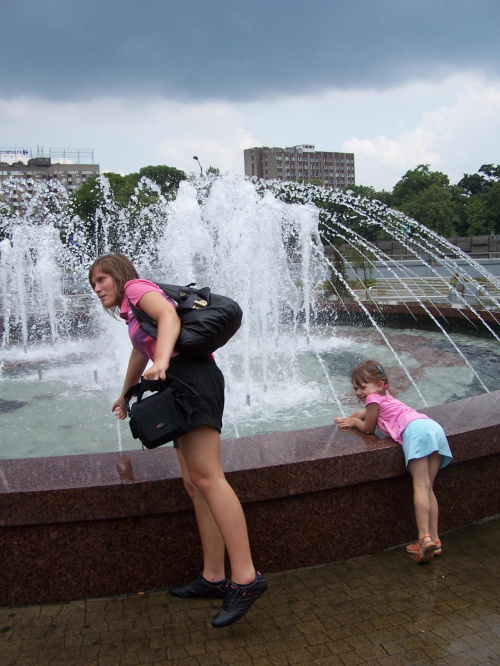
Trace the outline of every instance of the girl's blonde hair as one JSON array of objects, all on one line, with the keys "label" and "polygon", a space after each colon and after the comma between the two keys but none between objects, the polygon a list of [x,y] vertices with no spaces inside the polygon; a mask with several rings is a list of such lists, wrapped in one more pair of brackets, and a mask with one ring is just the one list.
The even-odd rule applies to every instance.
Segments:
[{"label": "girl's blonde hair", "polygon": [[350,378],[353,385],[360,386],[372,382],[377,382],[381,380],[384,382],[384,388],[379,392],[384,395],[385,395],[387,389],[393,394],[392,388],[390,387],[388,378],[384,368],[379,362],[373,359],[364,361],[353,368],[350,373]]},{"label": "girl's blonde hair", "polygon": [[94,271],[102,271],[113,278],[117,291],[117,296],[118,304],[113,307],[108,309],[111,313],[115,313],[120,306],[124,296],[124,287],[127,282],[134,279],[140,279],[137,271],[131,261],[124,255],[120,253],[103,255],[95,260],[89,269],[88,275],[90,284],[94,288],[93,277]]}]

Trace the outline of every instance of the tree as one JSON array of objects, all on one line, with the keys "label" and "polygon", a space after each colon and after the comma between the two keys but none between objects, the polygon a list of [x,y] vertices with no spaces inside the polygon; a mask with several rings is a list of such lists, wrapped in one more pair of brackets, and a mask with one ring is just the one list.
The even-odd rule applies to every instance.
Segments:
[{"label": "tree", "polygon": [[490,180],[494,181],[498,181],[500,178],[500,165],[495,166],[492,164],[485,164],[480,167],[479,172],[485,174]]},{"label": "tree", "polygon": [[162,193],[166,198],[172,198],[172,195],[175,195],[181,181],[186,179],[186,174],[181,170],[164,165],[158,165],[156,166],[149,166],[141,168],[139,172],[139,178],[145,177],[159,185]]},{"label": "tree", "polygon": [[486,178],[478,173],[470,175],[468,174],[464,174],[463,178],[459,181],[457,185],[462,188],[467,196],[472,196],[486,192],[488,189],[488,182]]},{"label": "tree", "polygon": [[451,186],[448,177],[444,173],[436,171],[431,172],[428,165],[420,165],[415,169],[407,171],[403,177],[395,186],[392,193],[392,206],[431,229],[445,236],[455,235],[458,229],[463,228],[463,220],[460,215],[464,205],[460,198],[460,191],[457,191],[455,186]]},{"label": "tree", "polygon": [[460,222],[457,206],[452,200],[450,191],[445,189],[437,184],[433,184],[416,194],[404,205],[405,213],[430,229],[435,231],[444,237],[454,235]]},{"label": "tree", "polygon": [[500,232],[500,181],[496,181],[486,193],[478,194],[470,198],[467,207],[467,213],[468,233],[471,235],[487,234]]},{"label": "tree", "polygon": [[420,165],[415,169],[407,171],[400,181],[394,186],[391,198],[391,205],[405,212],[404,208],[417,196],[432,185],[436,185],[444,189],[448,189],[450,185],[448,176],[441,172],[431,172],[428,165]]},{"label": "tree", "polygon": [[384,190],[380,191],[376,191],[373,187],[369,186],[359,185],[352,185],[344,189],[344,192],[348,193],[351,192],[355,195],[363,197],[372,200],[377,200],[387,205],[391,204],[392,197],[391,193]]},{"label": "tree", "polygon": [[87,221],[94,219],[97,210],[102,201],[102,192],[97,183],[98,176],[93,176],[83,183],[78,190],[73,193],[71,197],[70,207],[72,213],[81,219]]},{"label": "tree", "polygon": [[130,199],[133,195],[139,179],[138,174],[129,174],[124,176],[113,172],[105,172],[103,175],[107,178],[116,204],[121,208],[126,207],[129,203]]},{"label": "tree", "polygon": [[465,210],[466,233],[471,235],[492,233],[500,231],[500,165],[483,164],[475,175],[465,174],[458,185],[462,187],[466,197]]},{"label": "tree", "polygon": [[206,169],[205,173],[208,175],[212,175],[212,176],[217,178],[221,177],[220,169],[216,167],[212,166],[210,166]]},{"label": "tree", "polygon": [[368,281],[372,279],[373,271],[373,264],[376,259],[375,254],[359,243],[353,243],[344,247],[344,256],[356,274],[358,279],[365,285]]},{"label": "tree", "polygon": [[[121,208],[127,207],[133,196],[137,196],[137,185],[142,178],[147,178],[158,185],[161,193],[166,199],[173,199],[181,181],[186,179],[185,172],[165,165],[156,166],[147,166],[140,169],[138,173],[132,173],[124,176],[113,172],[107,172],[103,174],[107,179],[116,204]],[[82,219],[88,221],[94,218],[96,211],[102,204],[104,199],[102,190],[98,184],[97,177],[93,177],[84,183],[72,196],[72,211]],[[158,199],[158,192],[148,192],[142,187],[139,196],[135,203],[141,205],[147,205]]]}]

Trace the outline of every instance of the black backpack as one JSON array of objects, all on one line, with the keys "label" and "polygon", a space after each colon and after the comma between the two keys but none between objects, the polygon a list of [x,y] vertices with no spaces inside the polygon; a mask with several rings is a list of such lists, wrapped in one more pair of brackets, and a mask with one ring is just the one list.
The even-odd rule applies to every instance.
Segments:
[{"label": "black backpack", "polygon": [[[174,349],[179,353],[194,356],[201,356],[209,354],[226,344],[229,339],[240,329],[243,313],[238,303],[227,297],[212,293],[209,287],[198,289],[193,282],[186,286],[182,286],[160,283],[154,283],[178,304],[176,309],[181,321],[181,330]],[[129,302],[130,306],[142,330],[152,337],[157,339],[157,323],[143,311],[136,308]]]}]

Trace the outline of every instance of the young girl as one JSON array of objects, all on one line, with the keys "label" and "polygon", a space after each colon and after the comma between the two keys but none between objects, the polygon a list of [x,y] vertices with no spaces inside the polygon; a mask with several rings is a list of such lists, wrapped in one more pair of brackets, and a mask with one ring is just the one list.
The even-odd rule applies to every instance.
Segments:
[{"label": "young girl", "polygon": [[406,464],[412,476],[413,481],[414,507],[419,537],[417,542],[407,547],[407,551],[415,555],[418,563],[428,562],[436,555],[440,555],[442,551],[438,531],[438,505],[433,489],[433,485],[438,469],[447,466],[452,459],[450,448],[442,427],[425,415],[418,412],[393,397],[389,389],[388,378],[382,365],[374,360],[367,360],[355,367],[350,373],[350,377],[356,397],[366,406],[347,417],[337,417],[334,422],[342,428],[354,427],[365,433],[372,433],[377,426],[386,434],[402,445]]},{"label": "young girl", "polygon": [[[191,429],[174,443],[186,489],[193,503],[201,540],[204,559],[203,572],[184,585],[173,585],[169,591],[175,596],[186,598],[199,597],[223,598],[222,606],[211,622],[214,627],[223,627],[239,620],[247,611],[253,602],[267,589],[266,579],[255,570],[251,556],[246,523],[241,504],[224,476],[220,453],[220,435],[224,402],[224,378],[212,357],[193,358],[175,353],[174,347],[180,331],[180,320],[176,312],[175,304],[155,283],[140,279],[133,264],[123,254],[109,254],[98,258],[89,269],[89,280],[103,307],[112,314],[116,313],[126,321],[133,346],[121,394],[111,408],[119,420],[127,417],[127,407],[124,395],[130,386],[140,381],[141,375],[150,380],[166,379],[166,373],[183,381],[200,395],[192,404]],[[129,301],[137,308],[143,310],[157,322],[158,332],[157,341],[143,332],[129,307]],[[227,550],[231,567],[231,581],[225,578],[224,567],[225,548]],[[150,359],[153,365],[146,369]]]}]

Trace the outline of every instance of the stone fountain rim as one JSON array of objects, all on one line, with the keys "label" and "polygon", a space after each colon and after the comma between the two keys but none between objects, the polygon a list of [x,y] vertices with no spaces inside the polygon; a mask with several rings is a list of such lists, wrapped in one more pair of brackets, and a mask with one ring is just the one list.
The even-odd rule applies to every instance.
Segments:
[{"label": "stone fountain rim", "polygon": [[[28,525],[125,517],[143,514],[147,504],[149,512],[157,513],[190,509],[190,503],[184,490],[175,452],[170,446],[152,450],[0,460],[0,525]],[[221,447],[223,466],[242,502],[266,500],[350,485],[407,474],[400,446],[389,438],[383,439],[353,431],[341,431],[334,425],[287,432],[224,440]],[[500,437],[493,437],[473,439],[473,431],[500,430],[500,390],[421,410],[442,424],[452,444],[455,464],[479,457],[500,453]]]}]

